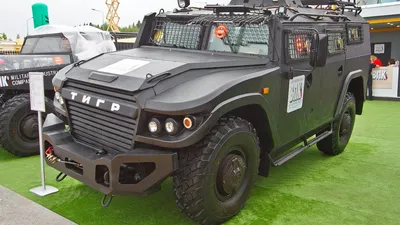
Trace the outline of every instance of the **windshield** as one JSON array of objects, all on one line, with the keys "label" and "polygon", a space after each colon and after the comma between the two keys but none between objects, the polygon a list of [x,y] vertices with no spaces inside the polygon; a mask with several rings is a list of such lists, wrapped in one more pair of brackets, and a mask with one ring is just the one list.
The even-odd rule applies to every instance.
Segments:
[{"label": "windshield", "polygon": [[71,46],[69,41],[67,38],[59,36],[50,36],[48,37],[42,37],[28,38],[25,42],[24,46],[22,48],[21,53],[24,54],[35,53],[33,54],[48,53],[52,53],[71,52]]},{"label": "windshield", "polygon": [[[264,23],[265,18],[258,16],[202,16],[186,21],[177,21],[167,18],[157,18],[153,30],[153,34],[150,42],[154,45],[159,46],[199,50],[203,50],[221,52],[240,53],[267,56],[269,48],[269,30],[268,25]],[[202,42],[207,44],[202,46]]]},{"label": "windshield", "polygon": [[[259,26],[257,25],[244,27],[238,26],[234,26],[230,25],[226,26],[228,30],[226,37],[222,38],[214,33],[212,32],[209,37],[208,47],[207,48],[208,50],[225,52],[244,53],[249,54],[264,55],[268,55],[268,32],[269,34],[268,26],[264,24],[265,25]],[[212,30],[216,30],[218,28],[215,24],[212,28]],[[221,28],[222,31],[225,28]]]}]

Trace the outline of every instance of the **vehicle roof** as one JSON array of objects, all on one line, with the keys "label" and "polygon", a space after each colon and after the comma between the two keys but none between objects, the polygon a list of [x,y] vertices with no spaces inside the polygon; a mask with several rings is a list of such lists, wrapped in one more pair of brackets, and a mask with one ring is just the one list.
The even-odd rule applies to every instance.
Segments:
[{"label": "vehicle roof", "polygon": [[[233,0],[227,5],[207,5],[203,8],[199,9],[193,9],[193,11],[181,11],[167,12],[166,15],[190,15],[197,16],[215,14],[229,14],[230,12],[239,13],[245,13],[248,15],[262,15],[263,10],[268,10],[274,14],[278,8],[284,6],[287,10],[287,17],[279,17],[282,23],[293,22],[308,23],[312,22],[333,23],[338,23],[335,19],[340,18],[342,21],[364,23],[369,23],[364,18],[360,16],[361,8],[350,2],[330,0],[278,0],[280,1],[272,0]],[[336,9],[332,9],[331,6],[336,6]]]},{"label": "vehicle roof", "polygon": [[29,35],[30,36],[46,35],[64,33],[73,33],[77,35],[82,32],[89,33],[105,34],[109,34],[109,32],[101,30],[95,27],[89,26],[77,26],[75,27],[63,25],[58,25],[48,24],[50,25],[46,25],[38,27],[32,31]]},{"label": "vehicle roof", "polygon": [[60,34],[69,40],[71,47],[72,53],[76,58],[76,60],[83,60],[88,59],[102,53],[116,51],[116,48],[110,33],[91,26],[79,26],[75,27],[60,25],[45,25],[37,28],[26,38],[33,38],[43,36],[50,36]]}]

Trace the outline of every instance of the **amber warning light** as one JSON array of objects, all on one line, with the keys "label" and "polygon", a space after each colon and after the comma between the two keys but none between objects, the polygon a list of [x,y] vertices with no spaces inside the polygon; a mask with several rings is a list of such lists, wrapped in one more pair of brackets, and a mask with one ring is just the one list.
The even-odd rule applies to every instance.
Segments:
[{"label": "amber warning light", "polygon": [[262,91],[263,95],[267,95],[269,92],[269,88],[267,87],[268,88],[263,88]]}]

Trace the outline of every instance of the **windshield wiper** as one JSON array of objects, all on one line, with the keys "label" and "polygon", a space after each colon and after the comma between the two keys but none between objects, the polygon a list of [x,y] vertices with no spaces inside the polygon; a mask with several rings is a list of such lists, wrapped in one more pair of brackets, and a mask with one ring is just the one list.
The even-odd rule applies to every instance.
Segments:
[{"label": "windshield wiper", "polygon": [[81,60],[75,63],[74,62],[74,67],[77,67],[88,61],[92,60],[105,54],[103,53],[101,53],[91,58],[85,60]]}]

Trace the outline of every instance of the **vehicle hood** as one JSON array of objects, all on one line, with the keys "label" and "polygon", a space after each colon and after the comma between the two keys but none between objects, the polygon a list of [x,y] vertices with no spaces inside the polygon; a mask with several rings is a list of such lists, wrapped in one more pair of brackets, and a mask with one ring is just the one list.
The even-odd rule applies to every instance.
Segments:
[{"label": "vehicle hood", "polygon": [[268,59],[262,59],[257,57],[210,53],[211,52],[196,52],[178,49],[171,49],[148,47],[142,47],[126,51],[105,54],[84,63],[78,67],[73,68],[66,74],[66,78],[88,83],[105,86],[131,92],[149,87],[154,81],[146,81],[146,77],[155,77],[169,72],[170,77],[192,70],[202,70],[227,68],[247,66],[265,65]]}]

